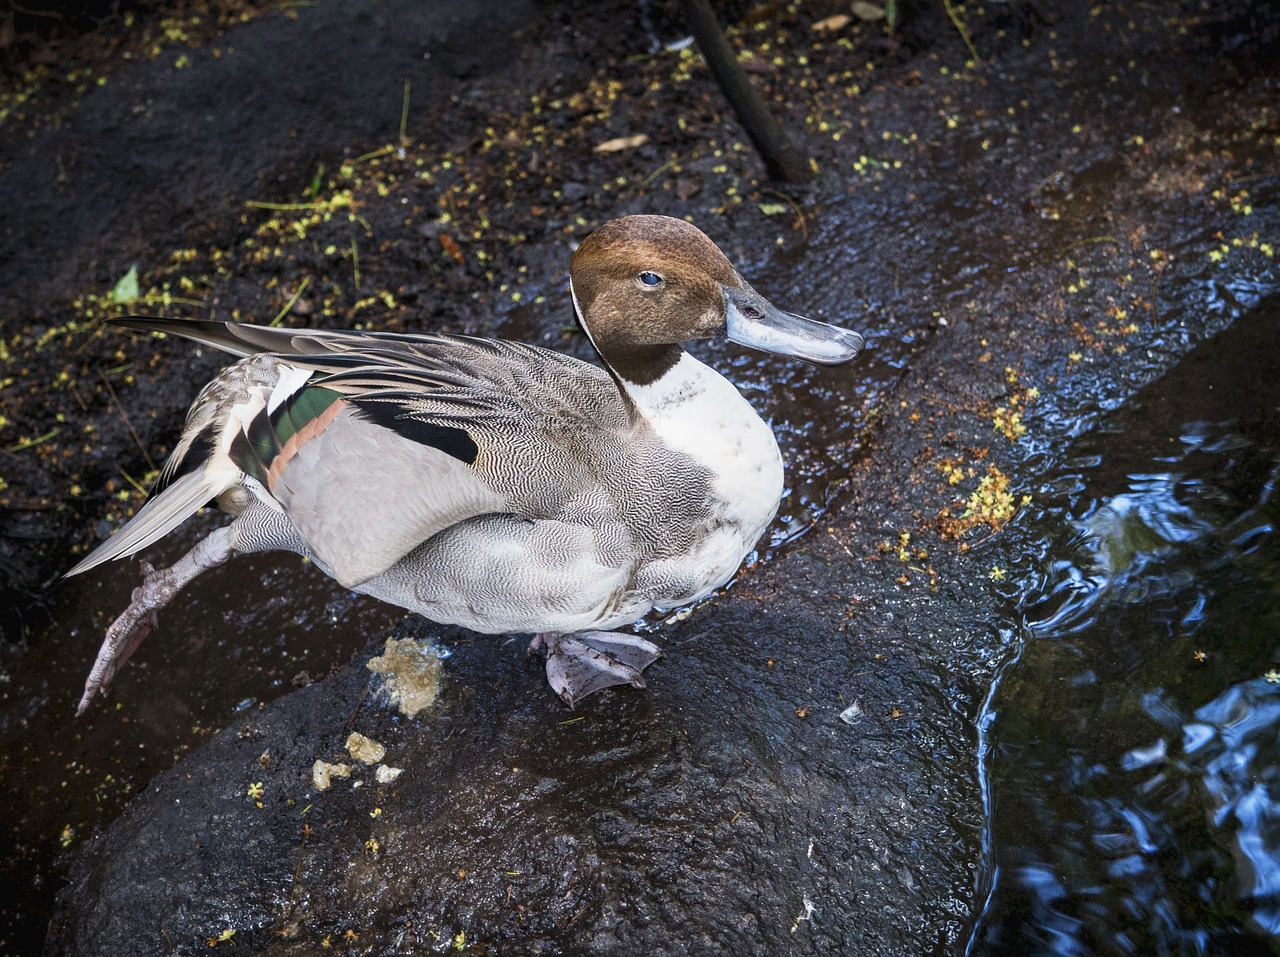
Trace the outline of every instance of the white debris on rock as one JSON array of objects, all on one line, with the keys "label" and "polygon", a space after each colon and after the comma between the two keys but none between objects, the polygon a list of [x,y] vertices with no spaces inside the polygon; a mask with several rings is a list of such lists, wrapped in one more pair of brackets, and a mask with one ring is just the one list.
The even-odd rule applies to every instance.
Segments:
[{"label": "white debris on rock", "polygon": [[367,765],[371,765],[382,761],[386,754],[386,748],[378,742],[358,732],[352,732],[348,737],[345,743],[346,749],[353,759]]},{"label": "white debris on rock", "polygon": [[372,672],[385,676],[385,690],[392,703],[406,716],[412,717],[435,701],[440,689],[441,655],[433,646],[410,639],[388,639],[385,644],[383,654],[369,660],[366,667]]},{"label": "white debris on rock", "polygon": [[351,766],[343,763],[332,763],[317,759],[314,763],[312,770],[312,778],[314,787],[319,791],[327,790],[333,783],[332,779],[336,777],[349,778],[351,774]]},{"label": "white debris on rock", "polygon": [[813,919],[813,915],[817,909],[807,895],[803,895],[802,900],[804,909],[802,913],[797,916],[790,929],[790,933],[795,933],[801,923],[809,921]]}]

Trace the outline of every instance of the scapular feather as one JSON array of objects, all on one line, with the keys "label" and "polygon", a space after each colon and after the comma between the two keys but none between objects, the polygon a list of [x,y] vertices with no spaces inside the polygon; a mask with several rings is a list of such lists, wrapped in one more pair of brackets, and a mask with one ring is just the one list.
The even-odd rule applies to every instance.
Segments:
[{"label": "scapular feather", "polygon": [[406,439],[422,445],[433,447],[452,457],[468,464],[474,464],[478,455],[478,446],[465,429],[424,420],[414,415],[395,402],[365,400],[354,403],[364,417]]}]

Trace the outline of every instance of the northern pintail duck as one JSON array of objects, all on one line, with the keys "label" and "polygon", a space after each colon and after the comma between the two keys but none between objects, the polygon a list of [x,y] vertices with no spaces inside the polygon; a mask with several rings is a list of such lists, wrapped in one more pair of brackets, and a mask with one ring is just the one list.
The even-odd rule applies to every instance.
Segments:
[{"label": "northern pintail duck", "polygon": [[605,368],[532,345],[460,336],[279,329],[232,322],[131,318],[113,321],[132,330],[172,332],[242,357],[201,390],[151,498],[123,528],[67,573],[73,575],[147,548],[212,500],[235,516],[166,570],[143,564],[145,580],[107,632],[78,707],[82,713],[157,623],[156,614],[194,577],[239,553],[286,549],[306,556],[340,584],[429,617],[484,633],[533,633],[533,648],[545,648],[547,680],[568,704],[610,684],[644,685],[642,671],[661,654],[651,641],[614,631],[650,612],[696,601],[728,581],[775,514],[783,488],[783,464],[773,433],[729,381],[682,349],[680,342],[723,335],[741,344],[822,364],[848,362],[864,345],[858,333],[779,311],[745,282],[716,245],[695,227],[676,218],[645,215],[609,221],[584,240],[571,260],[570,287],[574,310]]}]

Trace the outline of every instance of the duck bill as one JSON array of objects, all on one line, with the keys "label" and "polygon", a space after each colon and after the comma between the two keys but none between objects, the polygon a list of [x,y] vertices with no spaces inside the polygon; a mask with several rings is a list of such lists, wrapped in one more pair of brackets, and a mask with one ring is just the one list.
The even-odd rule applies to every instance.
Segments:
[{"label": "duck bill", "polygon": [[864,348],[864,339],[859,333],[837,326],[781,311],[749,287],[745,289],[726,289],[726,334],[731,341],[748,347],[783,356],[797,358],[819,365],[835,365],[851,361]]}]

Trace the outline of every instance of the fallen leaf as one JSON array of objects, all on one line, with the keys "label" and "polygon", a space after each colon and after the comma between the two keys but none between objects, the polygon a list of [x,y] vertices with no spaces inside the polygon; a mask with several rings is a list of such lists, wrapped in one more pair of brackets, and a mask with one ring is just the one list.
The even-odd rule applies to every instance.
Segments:
[{"label": "fallen leaf", "polygon": [[128,303],[137,300],[140,295],[140,290],[137,264],[134,264],[117,283],[111,292],[111,300],[116,303]]},{"label": "fallen leaf", "polygon": [[441,233],[438,238],[441,245],[444,250],[454,261],[460,265],[464,264],[465,258],[461,248],[455,239],[447,234]]},{"label": "fallen leaf", "polygon": [[675,191],[678,197],[682,200],[688,200],[699,194],[703,188],[701,180],[695,177],[689,176],[681,176],[676,179],[675,184]]},{"label": "fallen leaf", "polygon": [[885,18],[886,14],[884,9],[865,0],[855,0],[851,8],[855,16],[864,21],[873,22],[881,20]]},{"label": "fallen leaf", "polygon": [[650,137],[646,134],[637,134],[635,135],[616,138],[605,141],[595,146],[592,151],[599,154],[619,152],[638,147],[648,142]]},{"label": "fallen leaf", "polygon": [[775,75],[778,71],[778,67],[768,60],[758,56],[752,56],[743,60],[739,60],[739,65],[745,72],[767,76]]},{"label": "fallen leaf", "polygon": [[851,21],[852,17],[847,14],[836,14],[815,22],[811,26],[811,30],[818,31],[837,31],[845,27]]}]

